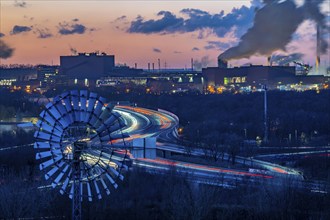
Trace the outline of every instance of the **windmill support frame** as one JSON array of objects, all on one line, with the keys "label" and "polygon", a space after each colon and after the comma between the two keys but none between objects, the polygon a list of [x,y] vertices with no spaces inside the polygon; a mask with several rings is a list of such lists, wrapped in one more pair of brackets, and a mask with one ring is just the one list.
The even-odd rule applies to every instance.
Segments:
[{"label": "windmill support frame", "polygon": [[81,204],[82,200],[81,193],[81,183],[80,172],[81,174],[80,167],[80,157],[82,149],[88,144],[85,142],[76,142],[74,143],[73,156],[73,176],[74,174],[73,181],[73,188],[72,207],[72,219],[75,220],[81,220]]}]

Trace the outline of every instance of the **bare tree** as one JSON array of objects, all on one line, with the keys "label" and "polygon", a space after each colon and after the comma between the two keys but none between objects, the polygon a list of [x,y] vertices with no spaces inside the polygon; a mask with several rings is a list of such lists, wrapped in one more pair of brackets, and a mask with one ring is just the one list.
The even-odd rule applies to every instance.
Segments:
[{"label": "bare tree", "polygon": [[242,141],[242,138],[239,136],[235,134],[227,134],[227,136],[225,140],[225,142],[228,148],[228,153],[232,161],[232,162],[234,166],[236,157],[240,151],[240,145]]},{"label": "bare tree", "polygon": [[219,160],[221,156],[223,159],[224,155],[224,147],[217,143],[212,143],[214,144],[205,144],[205,147],[204,145],[203,150],[205,157],[212,158],[215,162]]},{"label": "bare tree", "polygon": [[40,210],[46,208],[48,203],[49,198],[43,194],[46,192],[42,192],[36,187],[38,186],[36,183],[29,181],[24,177],[29,176],[25,174],[16,175],[12,173],[4,177],[4,182],[0,188],[0,218],[11,218],[15,219],[27,217],[40,217]]}]

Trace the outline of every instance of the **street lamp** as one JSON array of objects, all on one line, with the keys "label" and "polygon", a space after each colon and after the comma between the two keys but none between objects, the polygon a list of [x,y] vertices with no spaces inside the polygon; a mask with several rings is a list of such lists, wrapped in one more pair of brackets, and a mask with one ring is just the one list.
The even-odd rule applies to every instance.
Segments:
[{"label": "street lamp", "polygon": [[268,122],[267,109],[268,111],[267,106],[267,85],[263,85],[262,88],[264,91],[264,138],[263,140],[266,144],[268,141],[268,124],[267,120]]}]

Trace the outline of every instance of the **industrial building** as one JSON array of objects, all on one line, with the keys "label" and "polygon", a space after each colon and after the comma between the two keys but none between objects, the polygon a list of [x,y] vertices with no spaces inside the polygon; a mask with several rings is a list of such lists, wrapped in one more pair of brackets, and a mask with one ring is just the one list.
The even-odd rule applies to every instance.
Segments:
[{"label": "industrial building", "polygon": [[54,87],[56,83],[56,79],[59,73],[59,66],[40,65],[38,65],[37,68],[37,78],[40,82],[40,87],[43,88],[49,88]]},{"label": "industrial building", "polygon": [[129,74],[134,72],[130,71],[127,74],[113,75],[106,77],[101,78],[96,81],[96,87],[116,87],[117,89],[129,87],[131,88],[144,87],[148,92],[155,93],[172,93],[191,90],[197,90],[201,92],[203,91],[203,83],[201,77],[201,73],[199,72],[188,70],[158,70],[154,72],[152,71],[145,71],[133,74]]},{"label": "industrial building", "polygon": [[84,80],[87,79],[91,80],[92,79],[97,79],[109,75],[115,66],[115,59],[114,55],[108,55],[104,53],[79,53],[78,55],[68,56],[60,56],[60,62],[61,74],[64,75],[70,79]]},{"label": "industrial building", "polygon": [[231,68],[213,67],[209,67],[202,70],[202,75],[206,78],[207,84],[213,86],[227,86],[234,85],[245,86],[247,85],[256,86],[264,84],[272,85],[276,85],[280,82],[284,81],[286,78],[290,78],[295,77],[295,67],[277,66],[256,66],[253,65],[249,66],[237,67]]},{"label": "industrial building", "polygon": [[38,78],[37,77],[37,70],[36,68],[32,66],[22,65],[14,65],[10,66],[0,66],[0,86],[11,86],[13,82],[29,81],[29,80]]},{"label": "industrial building", "polygon": [[260,89],[262,85],[267,85],[269,89],[298,90],[293,87],[310,86],[314,86],[319,88],[326,85],[329,81],[329,77],[319,76],[297,75],[295,66],[270,66],[254,65],[230,68],[225,68],[223,62],[220,67],[210,67],[202,69],[202,75],[205,79],[207,83],[205,88],[218,88],[220,87],[225,89],[227,88],[247,90],[247,91],[256,90]]},{"label": "industrial building", "polygon": [[0,88],[6,88],[14,90],[23,90],[29,93],[31,92],[38,87],[39,83],[37,79],[37,68],[33,66],[25,65],[13,65],[9,66],[0,66]]}]

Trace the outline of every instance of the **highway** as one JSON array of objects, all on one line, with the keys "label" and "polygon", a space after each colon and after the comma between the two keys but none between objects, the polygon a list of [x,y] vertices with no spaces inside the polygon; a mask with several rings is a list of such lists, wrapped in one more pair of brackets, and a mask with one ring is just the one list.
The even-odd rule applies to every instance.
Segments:
[{"label": "highway", "polygon": [[245,171],[240,171],[196,164],[182,162],[157,158],[156,160],[144,159],[138,159],[134,161],[134,165],[140,167],[144,168],[146,172],[153,173],[160,175],[174,175],[185,178],[189,181],[196,183],[200,183],[210,185],[214,185],[232,189],[240,186],[259,187],[267,186],[282,187],[289,183],[291,187],[297,188],[316,193],[327,193],[328,187],[327,183],[323,181],[309,181],[298,179],[293,176],[288,175],[279,177],[268,174],[253,173]]},{"label": "highway", "polygon": [[[135,138],[156,137],[162,141],[157,143],[157,149],[159,150],[172,152],[182,154],[186,153],[184,147],[173,143],[173,138],[177,138],[175,134],[175,129],[178,125],[179,121],[170,112],[162,111],[155,111],[153,110],[135,107],[122,106],[118,106],[114,109],[122,114],[126,120],[128,125],[126,129],[130,131],[130,137],[128,141]],[[298,171],[291,169],[275,164],[273,164],[252,158],[237,157],[237,162],[248,165],[268,170],[272,172],[283,174],[297,175],[300,176],[300,173]],[[190,155],[197,156],[202,156],[206,153],[201,149],[193,149]],[[132,130],[130,126],[132,123],[128,121],[137,121],[138,125]],[[225,154],[224,159],[228,159],[229,155]]]},{"label": "highway", "polygon": [[[137,158],[133,159],[133,165],[144,168],[147,172],[153,172],[161,174],[174,169],[181,175],[187,176],[187,178],[194,182],[220,185],[229,188],[237,186],[238,182],[243,183],[252,182],[261,184],[266,182],[273,185],[282,185],[284,181],[291,180],[297,187],[307,189],[314,192],[325,192],[326,183],[318,181],[303,181],[302,173],[296,170],[273,163],[268,162],[253,158],[246,158],[237,156],[236,162],[244,164],[253,168],[246,171],[242,170],[225,169],[220,167],[215,167],[179,161],[175,161],[162,158],[151,159],[141,158]],[[128,142],[135,138],[157,137],[161,142],[157,142],[157,150],[182,154],[186,153],[185,147],[175,144],[177,136],[176,129],[179,123],[178,118],[171,113],[162,110],[158,111],[138,107],[118,106],[114,109],[122,114],[128,125],[125,130],[130,132],[131,137],[127,140]],[[202,156],[206,153],[201,149],[194,149],[190,154],[194,156]],[[224,155],[226,161],[230,155]],[[131,124],[134,128],[132,130]]]},{"label": "highway", "polygon": [[127,123],[127,127],[122,131],[129,133],[130,137],[125,139],[125,141],[130,141],[136,138],[158,137],[169,138],[170,134],[174,132],[179,123],[177,119],[170,115],[163,112],[143,108],[126,106],[116,106],[114,110],[121,114]]},{"label": "highway", "polygon": [[326,157],[330,157],[330,148],[326,147],[324,147],[323,150],[317,150],[300,152],[284,153],[270,154],[258,155],[253,158],[256,158],[269,161],[285,161],[285,160],[289,161],[296,160],[304,158],[313,157],[311,156]]}]

